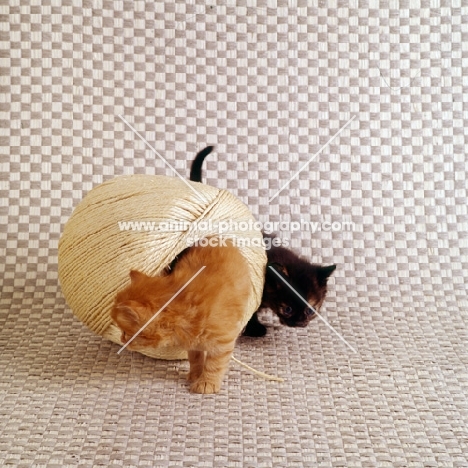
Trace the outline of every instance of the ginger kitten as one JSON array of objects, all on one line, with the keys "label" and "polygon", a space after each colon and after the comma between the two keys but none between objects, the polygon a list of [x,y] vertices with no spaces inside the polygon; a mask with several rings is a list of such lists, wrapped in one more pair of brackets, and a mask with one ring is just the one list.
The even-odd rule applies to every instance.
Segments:
[{"label": "ginger kitten", "polygon": [[206,247],[194,246],[178,262],[177,267],[171,275],[151,277],[134,270],[130,272],[131,284],[117,294],[110,316],[122,331],[122,342],[126,343],[142,327],[204,266],[207,267],[197,275],[127,347],[137,350],[142,346],[177,346],[187,350],[190,366],[190,371],[187,378],[191,382],[190,391],[196,393],[217,393],[220,389],[222,380],[233,352],[236,340],[242,330],[242,323],[251,289],[249,269],[243,256],[237,248],[227,241],[227,246]]}]

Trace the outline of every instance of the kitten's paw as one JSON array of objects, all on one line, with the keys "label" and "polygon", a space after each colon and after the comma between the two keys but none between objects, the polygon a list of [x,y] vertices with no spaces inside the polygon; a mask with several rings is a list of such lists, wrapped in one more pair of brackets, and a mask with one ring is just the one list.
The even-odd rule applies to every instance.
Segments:
[{"label": "kitten's paw", "polygon": [[199,379],[191,384],[190,389],[191,393],[207,394],[211,394],[218,393],[222,384],[219,382],[211,382]]},{"label": "kitten's paw", "polygon": [[249,322],[244,330],[242,334],[245,336],[254,337],[261,337],[265,336],[267,332],[267,328],[262,324],[258,322]]}]

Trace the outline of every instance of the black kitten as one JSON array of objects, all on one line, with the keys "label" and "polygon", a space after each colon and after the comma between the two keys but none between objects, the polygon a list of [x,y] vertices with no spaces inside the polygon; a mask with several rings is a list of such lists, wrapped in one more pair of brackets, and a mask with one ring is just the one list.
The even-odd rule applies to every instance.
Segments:
[{"label": "black kitten", "polygon": [[[315,311],[319,310],[326,296],[328,279],[335,269],[337,265],[325,266],[315,265],[301,258],[293,252],[283,247],[277,246],[272,246],[267,252],[268,263],[266,271],[264,288],[260,308],[269,308],[278,316],[281,323],[290,327],[305,327],[316,316]],[[202,182],[202,167],[205,157],[213,151],[213,146],[208,146],[197,154],[191,166],[190,181]],[[244,331],[244,335],[257,337],[264,336],[267,330],[265,326],[259,322],[257,312],[253,314]],[[296,292],[310,304],[313,308],[307,306],[298,296]],[[274,236],[263,234],[264,238],[274,238]]]}]

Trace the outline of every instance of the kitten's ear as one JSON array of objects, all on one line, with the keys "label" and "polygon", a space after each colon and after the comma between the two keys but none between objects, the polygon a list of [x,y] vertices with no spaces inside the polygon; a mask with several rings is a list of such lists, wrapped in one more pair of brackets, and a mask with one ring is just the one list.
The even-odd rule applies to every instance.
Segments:
[{"label": "kitten's ear", "polygon": [[143,320],[142,315],[145,309],[143,305],[136,301],[130,300],[119,303],[115,306],[111,312],[111,316],[115,322],[119,325],[119,327],[126,330],[130,329],[134,329],[135,327],[139,327]]},{"label": "kitten's ear", "polygon": [[133,283],[138,280],[143,278],[147,276],[146,275],[136,270],[131,270],[130,273],[130,278],[132,283]]},{"label": "kitten's ear", "polygon": [[335,270],[336,269],[336,265],[329,265],[331,266],[321,267],[318,271],[318,278],[320,282],[324,285],[325,285],[329,277]]},{"label": "kitten's ear", "polygon": [[288,271],[288,269],[283,265],[279,263],[275,262],[272,263],[267,265],[267,272],[270,272],[270,267],[276,270],[277,271],[279,270],[281,273],[288,277],[289,276]]}]

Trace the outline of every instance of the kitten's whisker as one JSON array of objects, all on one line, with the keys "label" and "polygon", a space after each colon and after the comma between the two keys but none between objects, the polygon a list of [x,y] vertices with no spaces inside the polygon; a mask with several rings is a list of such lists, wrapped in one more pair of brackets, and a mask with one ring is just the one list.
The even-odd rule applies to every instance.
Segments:
[{"label": "kitten's whisker", "polygon": [[291,285],[270,265],[269,268],[288,286],[306,306],[315,311],[314,312],[340,339],[355,353],[357,352],[332,326],[318,313],[316,309],[307,302],[307,300],[302,297]]},{"label": "kitten's whisker", "polygon": [[269,200],[269,203],[278,196],[281,191],[291,183],[293,179],[309,165],[326,147],[328,147],[333,140],[351,123],[351,121],[355,119],[356,115],[354,115],[348,122],[323,145],[296,173],[290,178],[288,182],[283,185]]},{"label": "kitten's whisker", "polygon": [[168,305],[188,286],[206,267],[207,266],[202,266],[194,276],[188,281],[173,295],[171,299],[164,304],[145,324],[145,325],[138,330],[136,334],[131,337],[125,344],[125,345],[121,347],[117,354],[119,354],[139,335],[165,308]]},{"label": "kitten's whisker", "polygon": [[148,142],[125,118],[119,114],[118,117],[138,136],[160,159],[187,185],[202,201],[206,201],[202,194],[197,190],[181,175],[179,173],[164,157],[160,155],[156,149],[151,145]]}]

